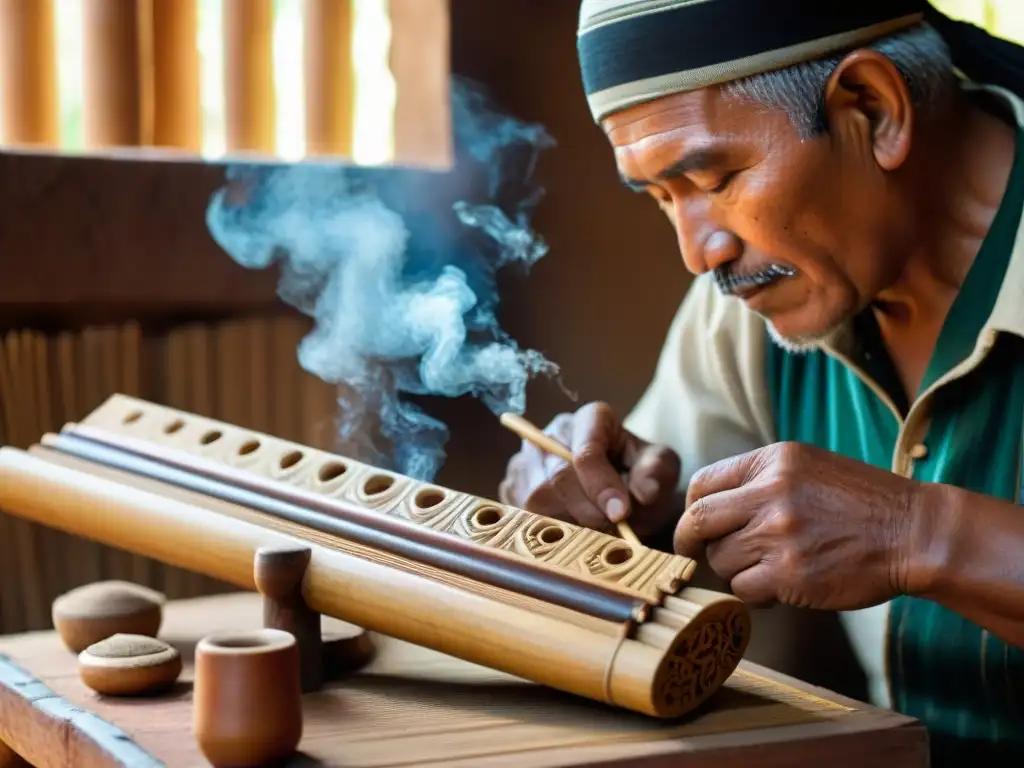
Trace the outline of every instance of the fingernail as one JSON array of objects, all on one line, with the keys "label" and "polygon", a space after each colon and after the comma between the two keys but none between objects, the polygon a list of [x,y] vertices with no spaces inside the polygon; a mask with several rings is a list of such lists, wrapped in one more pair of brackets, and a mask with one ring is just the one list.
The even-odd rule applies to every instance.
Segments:
[{"label": "fingernail", "polygon": [[619,522],[626,517],[626,505],[622,499],[618,497],[613,497],[605,503],[604,508],[607,517],[613,522]]},{"label": "fingernail", "polygon": [[660,483],[656,480],[652,478],[641,478],[634,482],[634,492],[638,499],[643,503],[649,503],[655,500],[660,491]]}]

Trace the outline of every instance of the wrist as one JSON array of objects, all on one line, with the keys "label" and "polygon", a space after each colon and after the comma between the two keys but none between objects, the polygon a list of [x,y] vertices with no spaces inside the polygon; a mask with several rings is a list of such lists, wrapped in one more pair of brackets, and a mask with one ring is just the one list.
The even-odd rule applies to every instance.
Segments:
[{"label": "wrist", "polygon": [[908,505],[909,532],[904,559],[905,569],[902,593],[918,597],[929,597],[941,590],[941,584],[946,580],[951,558],[951,550],[956,538],[957,521],[964,518],[958,510],[962,493],[953,486],[931,483],[918,483],[911,493],[911,497]]}]

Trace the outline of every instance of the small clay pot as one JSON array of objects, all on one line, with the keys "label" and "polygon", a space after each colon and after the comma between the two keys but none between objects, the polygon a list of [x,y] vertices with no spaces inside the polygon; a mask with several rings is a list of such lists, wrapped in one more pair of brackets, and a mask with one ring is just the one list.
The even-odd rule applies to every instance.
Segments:
[{"label": "small clay pot", "polygon": [[182,659],[177,649],[160,640],[145,636],[118,634],[90,646],[79,654],[79,674],[84,684],[98,693],[113,696],[133,696],[158,693],[167,689],[176,681],[182,670]]},{"label": "small clay pot", "polygon": [[302,700],[298,649],[294,636],[282,630],[260,630],[220,633],[202,638],[195,651],[193,728],[196,740],[204,756],[217,768],[235,768],[271,764],[285,759],[295,751],[301,739],[303,728]]},{"label": "small clay pot", "polygon": [[160,592],[129,582],[113,580],[93,583],[72,590],[56,598],[52,606],[52,618],[55,628],[67,647],[78,654],[90,646],[116,634],[128,634],[155,637],[160,629],[165,596]]}]

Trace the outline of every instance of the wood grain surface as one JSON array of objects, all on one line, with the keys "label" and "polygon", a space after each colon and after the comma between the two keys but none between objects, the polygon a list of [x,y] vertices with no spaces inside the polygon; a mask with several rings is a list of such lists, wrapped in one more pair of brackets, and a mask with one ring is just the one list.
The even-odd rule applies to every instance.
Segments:
[{"label": "wood grain surface", "polygon": [[[928,764],[925,730],[910,718],[875,709],[745,663],[702,713],[681,723],[666,724],[568,696],[392,639],[377,636],[378,653],[371,665],[355,676],[306,697],[304,738],[292,766],[518,766],[522,767],[622,765],[669,766],[885,766],[923,768]],[[122,766],[206,766],[192,737],[191,664],[195,643],[208,632],[259,626],[262,608],[258,594],[236,594],[168,603],[161,637],[182,650],[186,667],[174,691],[155,699],[105,699],[85,688],[75,673],[75,660],[52,631],[0,637],[0,738],[35,765],[86,768]],[[332,620],[325,620],[325,631],[343,628]]]}]

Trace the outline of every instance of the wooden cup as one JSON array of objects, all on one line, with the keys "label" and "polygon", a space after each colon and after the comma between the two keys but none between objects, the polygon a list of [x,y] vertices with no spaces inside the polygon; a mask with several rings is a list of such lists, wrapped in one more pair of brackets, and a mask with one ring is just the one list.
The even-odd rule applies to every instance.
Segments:
[{"label": "wooden cup", "polygon": [[301,739],[303,728],[302,701],[298,647],[293,635],[282,630],[263,629],[252,631],[228,632],[207,636],[198,643],[195,654],[193,729],[203,755],[217,768],[239,768],[246,766],[272,764],[285,759],[295,751]]}]

